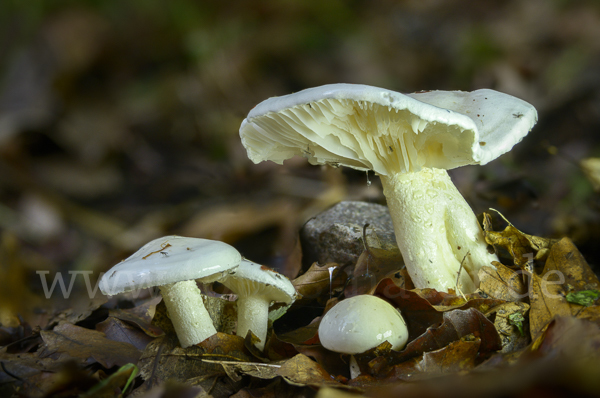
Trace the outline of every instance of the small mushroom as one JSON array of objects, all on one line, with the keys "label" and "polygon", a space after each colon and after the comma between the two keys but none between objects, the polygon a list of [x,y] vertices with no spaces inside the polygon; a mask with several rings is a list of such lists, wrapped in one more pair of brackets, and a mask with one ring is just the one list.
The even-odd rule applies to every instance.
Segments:
[{"label": "small mushroom", "polygon": [[255,347],[263,351],[265,345],[268,326],[268,313],[271,302],[282,302],[290,305],[296,298],[296,290],[288,278],[262,265],[243,259],[239,267],[232,271],[225,279],[220,282],[234,292],[237,296],[237,309],[238,313],[237,330],[237,336],[245,337],[250,329],[260,341]]},{"label": "small mushroom", "polygon": [[382,299],[371,295],[359,295],[341,301],[334,306],[323,316],[318,329],[318,333],[321,344],[328,350],[345,354],[351,354],[351,378],[355,378],[360,372],[353,354],[359,354],[376,347],[386,341],[391,344],[393,350],[400,350],[406,345],[408,338],[408,330],[405,322],[399,311],[390,304]]},{"label": "small mushroom", "polygon": [[295,155],[306,156],[311,164],[337,164],[361,170],[373,170],[380,176],[394,226],[397,242],[409,273],[416,287],[446,291],[457,288],[466,293],[474,292],[478,284],[478,270],[498,258],[488,252],[481,228],[472,210],[452,182],[446,170],[469,164],[486,164],[508,151],[528,133],[537,120],[536,108],[526,102],[506,94],[486,89],[471,92],[451,91],[431,91],[406,95],[372,86],[345,84],[333,84],[309,89],[285,96],[267,99],[252,109],[240,127],[240,136],[249,158],[255,163],[270,160],[280,164]]},{"label": "small mushroom", "polygon": [[158,286],[180,343],[184,348],[198,343],[215,334],[216,330],[204,305],[201,293],[196,284],[196,280],[206,283],[215,282],[240,264],[241,256],[237,250],[226,243],[204,239],[175,236],[166,236],[149,242],[128,258],[111,268],[101,279],[99,285],[101,291],[106,295],[113,295],[133,290]]}]

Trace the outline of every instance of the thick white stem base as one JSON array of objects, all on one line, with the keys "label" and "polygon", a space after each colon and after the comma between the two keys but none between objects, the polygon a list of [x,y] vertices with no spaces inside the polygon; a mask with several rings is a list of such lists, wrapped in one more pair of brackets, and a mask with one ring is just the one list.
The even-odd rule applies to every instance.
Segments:
[{"label": "thick white stem base", "polygon": [[266,341],[268,322],[268,314],[269,302],[258,296],[250,296],[246,297],[240,297],[237,301],[238,320],[237,327],[237,335],[245,338],[249,329],[261,340],[256,346],[259,350],[263,351]]},{"label": "thick white stem base", "polygon": [[189,280],[159,287],[171,320],[181,345],[184,348],[198,343],[217,333],[210,317],[204,305],[201,293],[194,280]]},{"label": "thick white stem base", "polygon": [[462,261],[463,268],[458,279],[458,287],[464,293],[470,293],[476,290],[479,283],[477,275],[480,268],[485,265],[491,266],[491,261],[498,261],[497,256],[488,252],[481,228],[472,210],[455,186],[445,170],[425,167],[422,171],[381,177],[384,190],[394,227],[397,242],[412,280],[417,288],[433,288],[441,292],[456,289],[458,273]]}]

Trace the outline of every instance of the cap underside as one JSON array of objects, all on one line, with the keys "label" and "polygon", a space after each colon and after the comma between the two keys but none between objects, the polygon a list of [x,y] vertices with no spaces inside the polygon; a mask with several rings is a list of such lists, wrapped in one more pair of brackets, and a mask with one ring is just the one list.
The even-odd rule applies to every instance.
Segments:
[{"label": "cap underside", "polygon": [[514,97],[490,90],[481,90],[470,93],[439,91],[406,95],[370,86],[339,84],[319,87],[286,96],[271,98],[256,106],[242,124],[240,131],[241,138],[250,159],[256,163],[267,159],[279,163],[296,155],[307,157],[312,164],[342,165],[359,169],[373,170],[382,175],[410,171],[417,171],[423,167],[432,167],[449,169],[469,164],[485,164],[509,150],[530,130],[536,119],[535,109],[529,104]]}]

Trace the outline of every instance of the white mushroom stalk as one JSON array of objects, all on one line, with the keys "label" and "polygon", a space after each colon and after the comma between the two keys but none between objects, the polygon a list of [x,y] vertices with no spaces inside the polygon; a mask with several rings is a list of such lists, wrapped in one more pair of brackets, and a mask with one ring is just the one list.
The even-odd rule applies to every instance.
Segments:
[{"label": "white mushroom stalk", "polygon": [[282,302],[290,305],[296,298],[296,290],[288,278],[262,265],[243,259],[239,267],[229,275],[221,282],[237,295],[237,308],[238,318],[236,332],[238,336],[245,337],[250,330],[261,341],[255,346],[260,350],[264,350],[268,328],[268,322],[269,308],[272,302]]},{"label": "white mushroom stalk", "polygon": [[311,164],[343,165],[361,170],[373,170],[380,176],[392,218],[397,241],[409,273],[416,287],[446,291],[457,288],[466,293],[473,292],[478,285],[477,270],[497,260],[495,254],[488,253],[481,229],[473,212],[450,179],[446,170],[469,164],[486,164],[508,151],[528,133],[538,119],[533,105],[509,95],[486,89],[472,92],[450,91],[432,91],[406,95],[370,86],[345,84],[335,84],[304,90],[294,94],[267,99],[251,110],[240,129],[240,135],[249,157],[255,164],[268,159],[278,163],[295,155],[306,156]]},{"label": "white mushroom stalk", "polygon": [[99,285],[101,291],[108,296],[144,288],[159,286],[167,310],[181,345],[184,348],[201,342],[217,333],[203,301],[201,293],[196,284],[196,279],[206,283],[213,282],[223,277],[241,262],[241,256],[237,250],[226,243],[210,240],[177,236],[166,236],[147,243],[135,253],[112,268],[101,279]]}]

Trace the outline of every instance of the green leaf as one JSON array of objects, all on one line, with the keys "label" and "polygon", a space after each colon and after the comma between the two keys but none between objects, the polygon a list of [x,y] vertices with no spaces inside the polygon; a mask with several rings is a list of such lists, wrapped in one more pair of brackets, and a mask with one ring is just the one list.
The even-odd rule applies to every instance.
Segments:
[{"label": "green leaf", "polygon": [[525,319],[522,313],[520,312],[516,312],[511,314],[508,316],[509,323],[517,327],[521,335],[523,336],[525,335],[523,327],[523,323]]},{"label": "green leaf", "polygon": [[597,300],[600,296],[600,291],[596,290],[585,290],[583,291],[568,293],[566,297],[567,301],[571,303],[578,304],[584,306],[589,306],[593,304],[595,300]]}]

